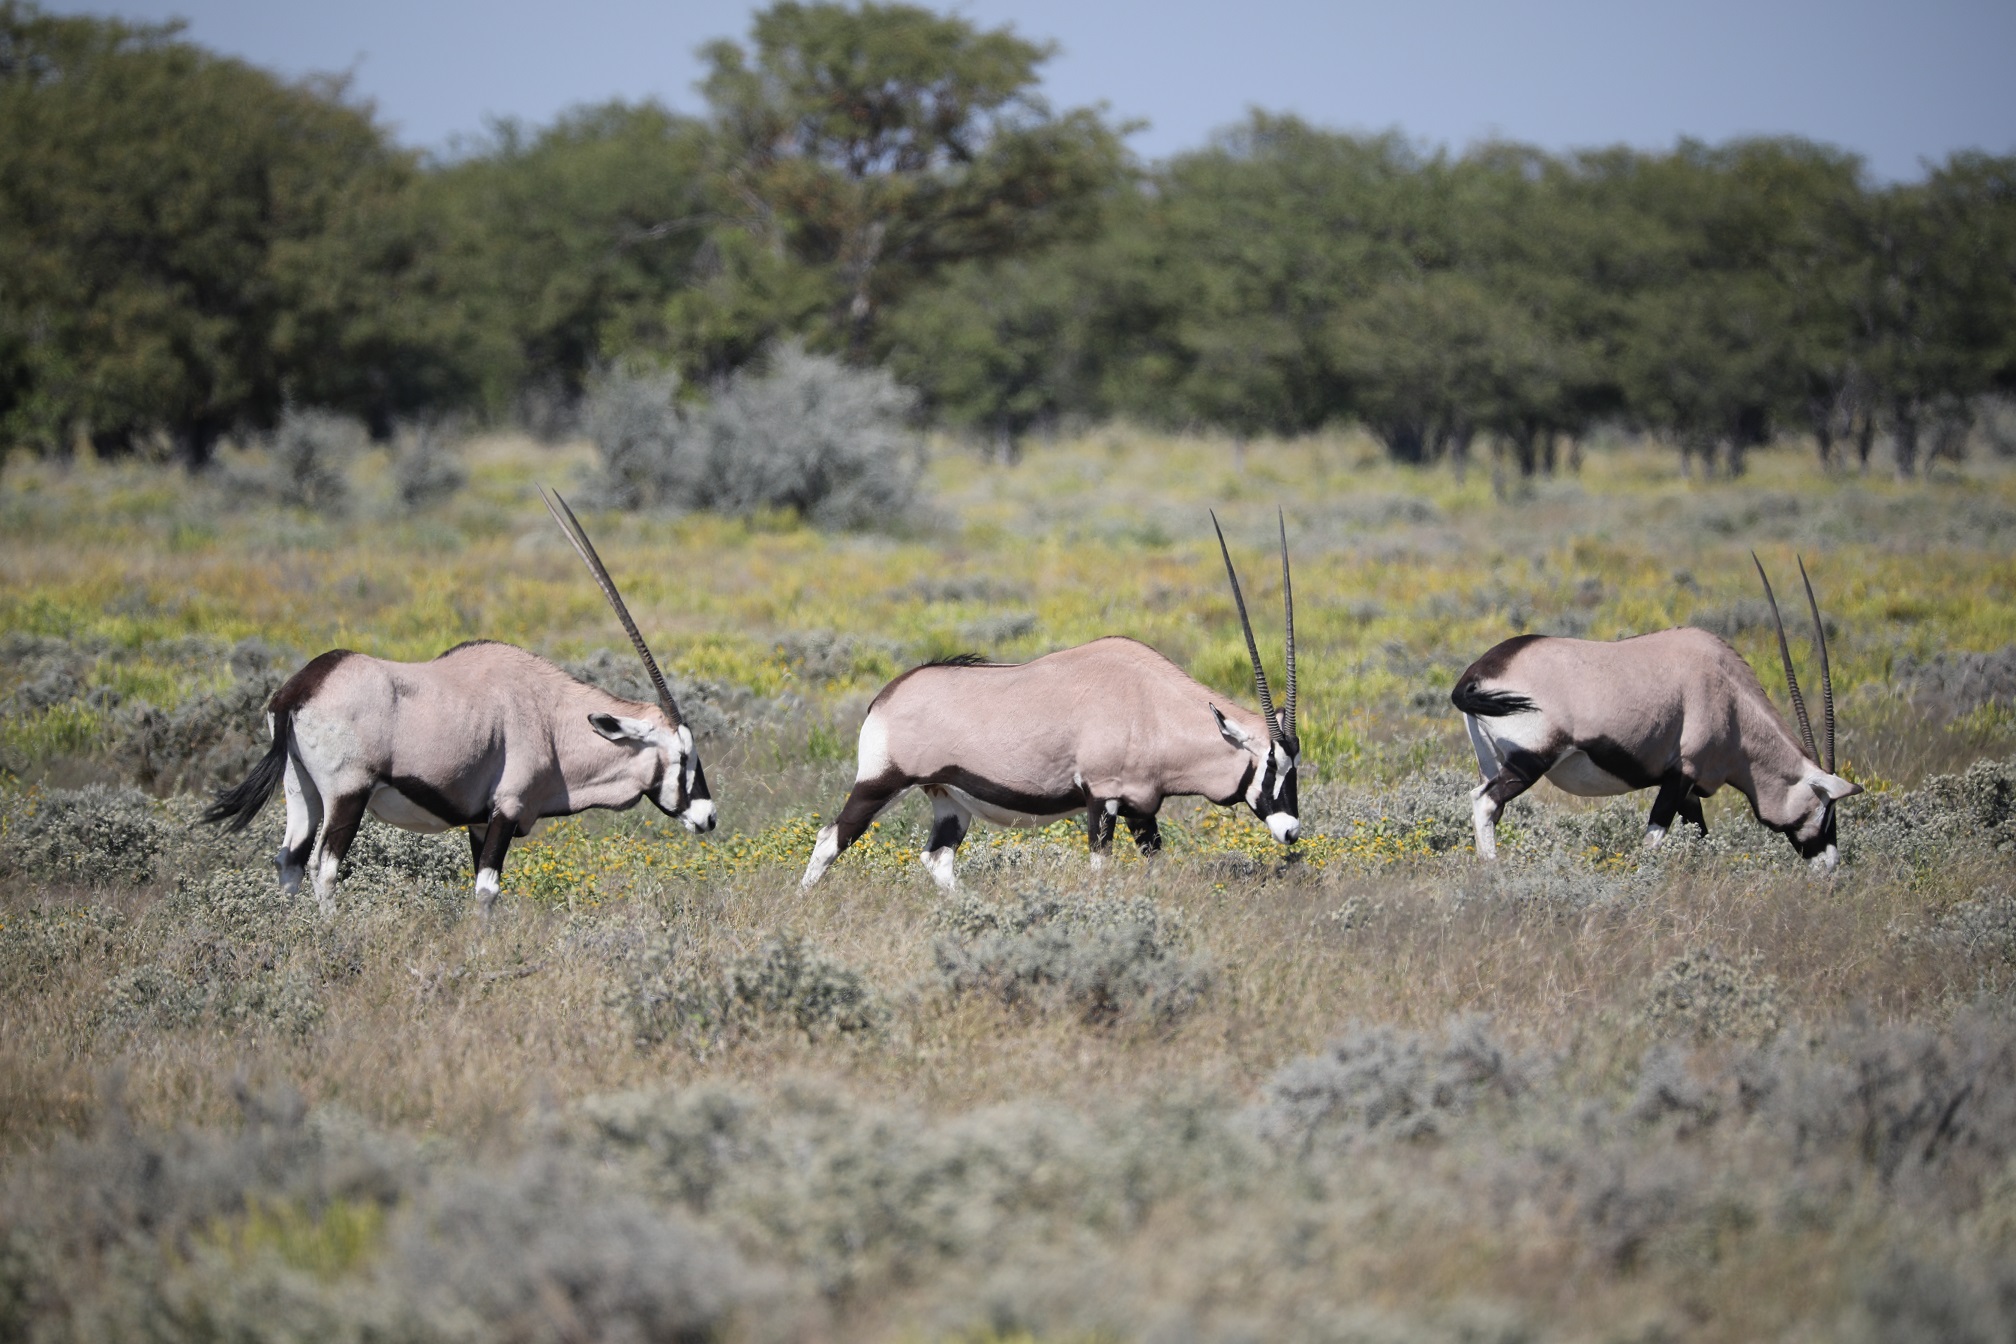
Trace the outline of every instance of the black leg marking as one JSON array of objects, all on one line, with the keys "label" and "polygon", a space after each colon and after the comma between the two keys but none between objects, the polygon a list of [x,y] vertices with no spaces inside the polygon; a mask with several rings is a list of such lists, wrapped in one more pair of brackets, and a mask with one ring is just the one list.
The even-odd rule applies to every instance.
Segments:
[{"label": "black leg marking", "polygon": [[1104,855],[1110,851],[1114,830],[1115,814],[1108,810],[1107,801],[1094,798],[1089,802],[1087,812],[1088,837],[1091,852],[1095,855]]},{"label": "black leg marking", "polygon": [[1699,796],[1690,791],[1680,799],[1677,809],[1681,819],[1696,826],[1704,837],[1709,833]]},{"label": "black leg marking", "polygon": [[1691,789],[1690,781],[1677,777],[1667,777],[1660,785],[1648,819],[1648,829],[1656,829],[1663,832],[1671,827],[1674,817]]},{"label": "black leg marking", "polygon": [[340,865],[360,825],[368,803],[369,793],[358,793],[334,800],[325,814],[321,835],[323,862],[333,867]]},{"label": "black leg marking", "polygon": [[1484,796],[1492,801],[1500,811],[1510,801],[1529,789],[1543,777],[1554,762],[1533,753],[1514,750],[1507,755],[1498,775],[1487,784]]},{"label": "black leg marking", "polygon": [[941,849],[958,849],[970,827],[968,821],[957,815],[940,815],[935,820],[925,847],[927,853]]},{"label": "black leg marking", "polygon": [[1162,848],[1162,838],[1157,817],[1153,815],[1140,816],[1123,813],[1123,818],[1140,853],[1145,857],[1152,857],[1160,853]]},{"label": "black leg marking", "polygon": [[501,876],[501,870],[515,831],[515,822],[500,812],[493,813],[477,855],[477,868],[479,873],[487,869]]},{"label": "black leg marking", "polygon": [[906,780],[884,780],[856,781],[836,821],[836,858],[861,836],[875,819],[910,783]]},{"label": "black leg marking", "polygon": [[472,870],[480,870],[483,849],[488,827],[483,825],[470,824],[465,831],[470,845]]}]

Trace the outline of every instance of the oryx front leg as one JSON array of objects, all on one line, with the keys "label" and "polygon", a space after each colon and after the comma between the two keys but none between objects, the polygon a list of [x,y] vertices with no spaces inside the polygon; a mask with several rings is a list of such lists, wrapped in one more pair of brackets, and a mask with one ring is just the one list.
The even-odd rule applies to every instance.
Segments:
[{"label": "oryx front leg", "polygon": [[480,914],[488,917],[501,890],[501,872],[509,847],[517,832],[518,820],[501,809],[495,809],[485,827],[476,861],[474,888]]},{"label": "oryx front leg", "polygon": [[1121,802],[1118,798],[1104,799],[1094,798],[1088,806],[1087,821],[1091,868],[1096,872],[1103,868],[1107,855],[1110,851],[1115,827],[1121,808]]},{"label": "oryx front leg", "polygon": [[1160,854],[1163,842],[1157,817],[1153,814],[1139,814],[1123,812],[1122,817],[1133,838],[1138,850],[1144,858],[1154,858]]},{"label": "oryx front leg", "polygon": [[957,851],[970,827],[972,813],[945,789],[925,788],[933,806],[933,823],[922,857],[922,863],[940,888],[949,891],[956,888],[955,864]]}]

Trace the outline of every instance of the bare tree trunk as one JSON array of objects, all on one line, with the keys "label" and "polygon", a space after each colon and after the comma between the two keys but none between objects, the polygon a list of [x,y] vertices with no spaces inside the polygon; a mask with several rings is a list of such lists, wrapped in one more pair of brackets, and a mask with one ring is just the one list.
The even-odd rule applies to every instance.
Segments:
[{"label": "bare tree trunk", "polygon": [[1876,432],[1876,422],[1873,410],[1864,409],[1856,434],[1855,442],[1859,472],[1864,475],[1868,473]]},{"label": "bare tree trunk", "polygon": [[1919,429],[1917,407],[1907,400],[1901,399],[1894,403],[1893,416],[1893,453],[1896,473],[1899,479],[1911,479],[1916,475],[1918,451]]}]

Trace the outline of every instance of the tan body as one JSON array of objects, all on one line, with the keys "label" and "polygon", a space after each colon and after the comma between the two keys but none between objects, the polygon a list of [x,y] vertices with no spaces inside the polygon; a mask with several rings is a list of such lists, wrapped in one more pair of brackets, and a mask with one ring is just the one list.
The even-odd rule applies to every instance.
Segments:
[{"label": "tan body", "polygon": [[[336,649],[315,659],[278,691],[268,709],[277,751],[283,751],[288,826],[278,864],[284,889],[295,891],[312,868],[317,896],[330,903],[337,869],[365,809],[390,824],[425,834],[465,825],[469,829],[479,899],[493,900],[508,839],[527,834],[538,820],[594,808],[627,808],[648,797],[696,830],[712,827],[712,800],[692,795],[699,776],[688,729],[670,724],[659,706],[626,700],[576,680],[544,659],[508,644],[481,642],[457,646],[427,663],[400,663]],[[675,761],[692,761],[690,776],[681,779]]]},{"label": "tan body", "polygon": [[935,818],[923,861],[941,885],[952,885],[953,857],[973,815],[1003,825],[1038,825],[1084,813],[1095,865],[1108,847],[1115,820],[1125,820],[1144,853],[1160,848],[1155,814],[1168,797],[1194,795],[1225,805],[1247,801],[1284,841],[1294,839],[1293,758],[1272,736],[1266,719],[1197,682],[1155,650],[1130,638],[1108,637],[1016,665],[954,662],[915,668],[881,691],[865,716],[859,739],[856,782],[838,821],[821,832],[803,882],[809,887],[888,805],[915,786],[932,798]]},{"label": "tan body", "polygon": [[1759,822],[1784,834],[1809,857],[1832,867],[1832,803],[1861,790],[1811,760],[1745,660],[1721,638],[1700,629],[1677,628],[1610,643],[1525,635],[1495,646],[1461,675],[1451,699],[1463,712],[1484,781],[1473,795],[1478,851],[1495,855],[1495,826],[1505,804],[1543,777],[1572,794],[1597,797],[1656,787],[1660,790],[1648,826],[1648,842],[1659,843],[1676,814],[1705,828],[1698,800],[1728,785],[1743,793]]},{"label": "tan body", "polygon": [[468,827],[478,900],[486,912],[495,899],[508,846],[542,818],[597,808],[628,808],[646,797],[694,831],[712,830],[716,816],[690,731],[622,597],[570,507],[556,494],[544,501],[608,600],[657,692],[656,705],[626,700],[574,679],[544,659],[514,646],[487,641],[462,644],[425,663],[399,663],[336,649],[316,657],[278,690],[267,708],[273,746],[243,783],[219,794],[202,819],[242,830],[284,781],[287,804],[287,836],[275,861],[284,891],[295,893],[312,864],[315,891],[325,912],[332,911],[336,874],[367,808],[386,822],[421,833]]}]

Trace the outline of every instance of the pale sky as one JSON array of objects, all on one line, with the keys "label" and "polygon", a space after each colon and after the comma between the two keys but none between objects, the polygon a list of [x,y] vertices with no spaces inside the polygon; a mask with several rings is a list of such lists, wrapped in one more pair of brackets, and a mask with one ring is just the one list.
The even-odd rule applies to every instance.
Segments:
[{"label": "pale sky", "polygon": [[[1130,142],[1146,160],[1196,147],[1256,106],[1340,130],[1401,132],[1419,141],[1459,149],[1481,138],[1507,137],[1554,150],[1619,143],[1663,149],[1685,135],[1714,142],[1745,134],[1797,134],[1862,153],[1879,179],[1909,179],[1956,149],[2016,150],[2016,0],[1713,0],[1652,4],[1621,0],[1383,0],[1240,0],[1117,4],[1094,0],[966,0],[934,7],[1060,45],[1043,89],[1057,107],[1105,103],[1114,116],[1149,122]],[[715,37],[745,38],[754,5],[743,0],[572,0],[313,0],[57,0],[45,8],[152,20],[183,16],[195,41],[288,75],[345,70],[405,144],[438,151],[502,115],[541,125],[569,106],[621,97],[699,112],[697,46]]]}]

